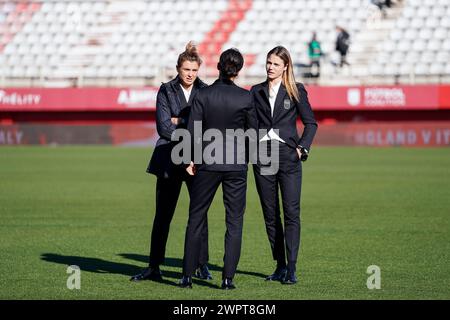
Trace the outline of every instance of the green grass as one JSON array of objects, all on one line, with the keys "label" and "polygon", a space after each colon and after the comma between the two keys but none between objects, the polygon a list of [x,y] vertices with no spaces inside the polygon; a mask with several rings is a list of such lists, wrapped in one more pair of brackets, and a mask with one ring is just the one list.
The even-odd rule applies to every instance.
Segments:
[{"label": "green grass", "polygon": [[[219,290],[223,254],[224,210],[219,192],[209,213],[210,259],[214,280],[208,282],[196,281],[193,290],[184,290],[174,286],[181,274],[181,263],[188,204],[187,190],[183,189],[171,229],[167,250],[167,263],[162,268],[166,276],[164,283],[151,282],[131,283],[128,278],[146,265],[154,207],[155,177],[144,173],[151,151],[143,148],[85,147],[1,147],[0,152],[0,215],[1,219],[0,264],[0,299],[9,299],[450,299],[450,149],[356,148],[315,148],[304,167],[301,248],[298,265],[299,284],[292,286],[264,282],[263,277],[274,269],[252,172],[249,172],[248,200],[244,224],[243,249],[235,280],[238,289],[231,293]],[[69,290],[66,286],[68,265],[78,265],[81,269],[81,290]],[[367,268],[370,264],[381,267],[381,290],[367,290]]]}]

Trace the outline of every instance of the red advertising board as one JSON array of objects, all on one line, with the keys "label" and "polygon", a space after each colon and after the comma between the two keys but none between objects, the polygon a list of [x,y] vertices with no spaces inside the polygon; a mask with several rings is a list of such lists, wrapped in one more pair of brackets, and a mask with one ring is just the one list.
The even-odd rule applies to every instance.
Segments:
[{"label": "red advertising board", "polygon": [[[57,124],[26,124],[0,125],[0,145],[54,145],[87,144],[106,144],[128,146],[154,146],[158,138],[155,122],[138,124],[127,123],[84,124],[71,125]],[[342,146],[403,147],[450,147],[450,121],[422,121],[418,122],[412,121],[399,121],[395,122],[340,123],[332,124],[321,124],[314,140],[314,146]]]},{"label": "red advertising board", "polygon": [[314,143],[316,145],[335,145],[386,147],[390,146],[413,147],[448,147],[450,144],[450,121],[398,121],[394,122],[339,123],[327,125],[320,125]]},{"label": "red advertising board", "polygon": [[450,85],[444,85],[439,87],[439,104],[441,109],[450,109]]},{"label": "red advertising board", "polygon": [[[146,111],[155,109],[158,87],[144,87],[142,88],[6,88],[0,89],[0,111],[111,111]],[[417,86],[372,86],[338,87],[308,86],[308,95],[314,110],[347,110],[351,111],[372,110],[427,110],[450,109],[450,86],[438,85],[419,85]]]},{"label": "red advertising board", "polygon": [[44,88],[8,88],[0,89],[0,112],[3,111],[117,111],[140,110],[155,110],[156,98],[158,88],[150,87],[145,88]]},{"label": "red advertising board", "polygon": [[440,108],[439,91],[441,87],[434,85],[424,85],[422,86],[389,86],[353,87],[324,87],[312,86],[308,87],[308,94],[312,105],[315,110],[418,110],[435,110]]}]

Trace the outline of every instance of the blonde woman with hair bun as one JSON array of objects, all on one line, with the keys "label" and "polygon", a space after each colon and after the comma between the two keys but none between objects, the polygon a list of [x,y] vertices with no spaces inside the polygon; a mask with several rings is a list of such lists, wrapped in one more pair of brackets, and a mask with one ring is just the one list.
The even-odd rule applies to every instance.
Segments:
[{"label": "blonde woman with hair bun", "polygon": [[[191,192],[191,184],[192,178],[186,172],[184,167],[173,164],[171,157],[171,152],[174,144],[171,140],[172,133],[178,128],[186,128],[192,102],[198,91],[207,85],[198,78],[198,72],[202,62],[196,47],[192,41],[186,45],[186,50],[179,54],[176,65],[177,76],[170,81],[161,85],[157,95],[156,108],[156,122],[159,138],[146,171],[157,176],[156,189],[156,207],[151,236],[150,254],[147,268],[130,279],[131,281],[152,280],[161,280],[163,276],[159,266],[164,263],[166,244],[168,239],[170,224],[175,211],[177,202],[180,194],[182,183],[185,182],[189,193]],[[202,229],[202,241],[199,259],[195,276],[201,279],[208,280],[212,278],[207,266],[208,258],[208,227],[206,222]]]}]

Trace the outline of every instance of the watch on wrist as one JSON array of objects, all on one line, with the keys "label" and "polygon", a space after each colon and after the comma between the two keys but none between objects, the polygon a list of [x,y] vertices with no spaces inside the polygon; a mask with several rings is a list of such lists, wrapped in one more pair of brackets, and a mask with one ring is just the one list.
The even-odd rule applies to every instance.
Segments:
[{"label": "watch on wrist", "polygon": [[301,152],[301,156],[300,160],[302,161],[306,161],[308,157],[309,153],[309,150],[306,148],[300,145],[298,145],[298,149],[299,148]]}]

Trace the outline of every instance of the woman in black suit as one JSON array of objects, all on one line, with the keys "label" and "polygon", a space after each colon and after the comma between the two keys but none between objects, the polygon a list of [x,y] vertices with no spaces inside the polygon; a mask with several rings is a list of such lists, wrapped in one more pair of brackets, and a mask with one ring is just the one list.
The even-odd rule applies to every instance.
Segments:
[{"label": "woman in black suit", "polygon": [[[297,282],[296,271],[296,265],[300,242],[300,202],[302,171],[301,161],[305,161],[317,129],[317,124],[308,99],[304,85],[295,82],[291,57],[287,49],[281,46],[277,46],[268,52],[266,63],[267,79],[263,83],[253,86],[251,90],[255,105],[260,130],[264,129],[269,133],[260,140],[260,148],[267,148],[273,155],[279,155],[278,159],[271,159],[277,163],[278,171],[268,172],[260,162],[254,165],[255,180],[264,216],[266,228],[274,259],[277,263],[276,271],[265,280],[281,281],[286,284],[293,284]],[[304,126],[302,136],[299,137],[296,125],[299,116]],[[279,199],[279,189],[280,189],[284,215],[284,229],[281,221]],[[274,153],[275,148],[279,153]]]},{"label": "woman in black suit", "polygon": [[[198,91],[207,86],[197,76],[202,61],[195,46],[189,41],[184,52],[179,55],[176,68],[178,74],[173,80],[162,84],[157,94],[156,109],[156,119],[157,131],[160,136],[146,172],[157,176],[156,191],[156,209],[151,236],[151,244],[148,268],[131,278],[132,282],[149,279],[154,280],[161,280],[162,276],[159,265],[164,262],[166,245],[169,233],[170,224],[173,217],[183,181],[185,182],[190,194],[192,178],[185,172],[184,167],[174,164],[171,159],[171,152],[175,143],[171,141],[172,134],[178,128],[186,128],[192,102]],[[207,222],[202,229],[202,241],[199,259],[195,276],[202,279],[213,279],[207,267],[208,255],[208,233]]]}]

